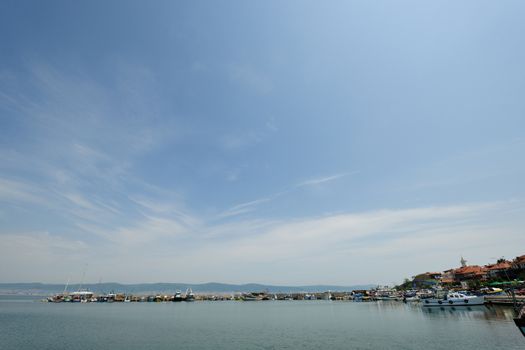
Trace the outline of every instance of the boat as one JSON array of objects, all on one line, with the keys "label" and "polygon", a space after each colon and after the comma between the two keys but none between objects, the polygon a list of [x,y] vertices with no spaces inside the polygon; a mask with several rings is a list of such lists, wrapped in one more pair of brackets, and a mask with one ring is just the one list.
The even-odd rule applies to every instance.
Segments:
[{"label": "boat", "polygon": [[186,291],[184,300],[188,302],[193,302],[195,300],[195,296],[191,288],[188,288]]},{"label": "boat", "polygon": [[308,293],[304,295],[304,300],[315,300],[317,299],[315,294],[311,293],[313,294],[310,294]]},{"label": "boat", "polygon": [[517,317],[517,318],[514,319],[514,321],[516,325],[524,336],[525,336],[525,305],[523,305]]},{"label": "boat", "polygon": [[322,294],[322,299],[325,300],[330,300],[332,299],[332,295],[330,291],[330,290]]},{"label": "boat", "polygon": [[246,294],[242,294],[241,299],[244,301],[256,301],[257,299],[257,297],[251,293],[244,293]]},{"label": "boat", "polygon": [[178,302],[183,301],[182,292],[179,290],[177,290],[173,298],[174,303],[175,302]]},{"label": "boat", "polygon": [[354,293],[353,295],[353,299],[351,299],[355,302],[361,302],[363,301],[363,297],[364,297],[362,293]]},{"label": "boat", "polygon": [[460,306],[465,306],[484,305],[484,296],[480,296],[472,295],[466,293],[460,292],[450,292],[443,299],[433,298],[424,299],[422,302],[423,307],[429,307]]},{"label": "boat", "polygon": [[414,291],[407,291],[403,296],[402,302],[403,301],[404,303],[411,302],[418,302],[419,300],[419,298],[416,293],[418,292]]},{"label": "boat", "polygon": [[93,295],[93,292],[88,291],[84,290],[80,290],[75,292],[70,293],[70,295],[72,299],[73,302],[82,302],[84,303],[92,299]]}]

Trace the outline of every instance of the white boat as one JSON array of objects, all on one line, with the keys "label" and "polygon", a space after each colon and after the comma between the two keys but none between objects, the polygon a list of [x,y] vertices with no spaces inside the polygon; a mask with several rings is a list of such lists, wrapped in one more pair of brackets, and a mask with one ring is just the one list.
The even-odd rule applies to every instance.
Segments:
[{"label": "white boat", "polygon": [[183,300],[182,292],[179,290],[177,290],[173,298],[174,303],[175,302],[179,302]]},{"label": "white boat", "polygon": [[484,296],[480,296],[470,295],[465,293],[459,292],[451,292],[443,299],[430,298],[422,300],[422,305],[425,307],[430,307],[459,306],[463,306],[484,305]]}]

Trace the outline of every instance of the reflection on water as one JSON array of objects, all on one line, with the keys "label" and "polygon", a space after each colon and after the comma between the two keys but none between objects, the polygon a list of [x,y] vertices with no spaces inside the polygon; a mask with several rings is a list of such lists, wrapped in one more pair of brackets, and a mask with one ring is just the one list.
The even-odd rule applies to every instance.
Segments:
[{"label": "reflection on water", "polygon": [[406,304],[394,301],[380,301],[371,305],[371,308],[376,308],[381,311],[404,311],[418,312],[426,317],[433,318],[445,318],[468,319],[483,319],[489,321],[507,321],[511,322],[515,316],[513,308],[510,306],[494,305],[480,306],[434,307],[422,307],[420,303],[408,303]]},{"label": "reflection on water", "polygon": [[491,305],[493,306],[478,306],[456,307],[441,307],[421,308],[422,312],[430,317],[449,317],[478,319],[482,319],[494,321],[495,320],[512,321],[514,314],[512,307],[498,306]]}]

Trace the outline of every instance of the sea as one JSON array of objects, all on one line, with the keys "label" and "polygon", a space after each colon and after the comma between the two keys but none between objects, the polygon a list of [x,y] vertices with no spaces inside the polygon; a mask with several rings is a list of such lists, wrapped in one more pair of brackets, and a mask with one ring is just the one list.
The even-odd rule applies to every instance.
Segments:
[{"label": "sea", "polygon": [[17,296],[0,296],[0,349],[76,349],[80,350],[113,349],[359,349],[424,349],[428,350],[473,349],[525,349],[525,339],[514,324],[512,309],[508,307],[490,306],[447,308],[423,308],[417,304],[405,304],[393,301],[365,302],[337,301],[211,301],[151,303],[43,303],[34,298]]}]

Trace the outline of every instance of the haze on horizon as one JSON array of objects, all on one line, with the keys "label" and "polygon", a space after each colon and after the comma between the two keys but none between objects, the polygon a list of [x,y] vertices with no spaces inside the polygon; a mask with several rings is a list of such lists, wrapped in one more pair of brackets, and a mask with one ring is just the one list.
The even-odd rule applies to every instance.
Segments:
[{"label": "haze on horizon", "polygon": [[266,283],[280,285],[394,283],[416,273],[458,266],[461,255],[473,264],[486,264],[498,258],[525,254],[525,56],[525,2],[463,1],[334,1],[327,3],[304,1],[154,1],[3,1],[0,5],[0,261],[0,282],[78,282],[85,268],[85,281]]}]

